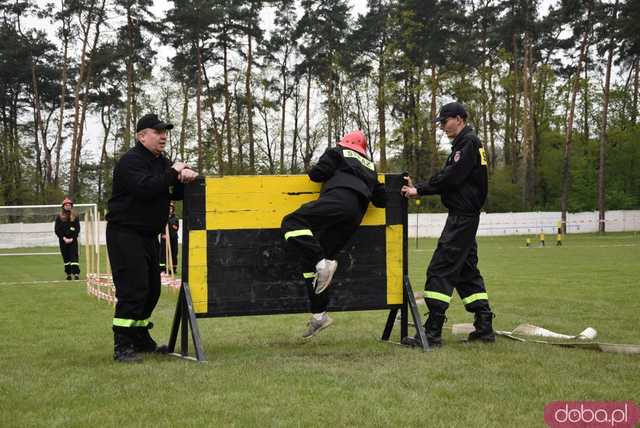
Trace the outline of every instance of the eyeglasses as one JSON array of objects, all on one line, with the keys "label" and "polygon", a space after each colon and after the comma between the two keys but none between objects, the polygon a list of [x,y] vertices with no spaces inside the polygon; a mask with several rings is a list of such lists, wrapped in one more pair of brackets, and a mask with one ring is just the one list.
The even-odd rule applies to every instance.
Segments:
[{"label": "eyeglasses", "polygon": [[439,125],[440,127],[444,127],[449,119],[453,119],[450,117],[445,117],[444,119],[440,121]]}]

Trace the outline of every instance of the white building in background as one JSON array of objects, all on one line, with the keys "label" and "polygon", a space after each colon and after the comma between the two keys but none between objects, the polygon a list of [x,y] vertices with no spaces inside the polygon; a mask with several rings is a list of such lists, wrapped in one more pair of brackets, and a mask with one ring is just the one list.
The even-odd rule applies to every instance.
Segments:
[{"label": "white building in background", "polygon": [[[561,219],[561,212],[522,212],[518,213],[481,213],[478,236],[534,235],[539,233],[555,234]],[[409,237],[439,237],[446,221],[447,213],[441,214],[409,214]],[[640,231],[640,210],[606,211],[606,232],[619,232]],[[599,217],[597,212],[567,213],[567,234],[598,232]]]}]

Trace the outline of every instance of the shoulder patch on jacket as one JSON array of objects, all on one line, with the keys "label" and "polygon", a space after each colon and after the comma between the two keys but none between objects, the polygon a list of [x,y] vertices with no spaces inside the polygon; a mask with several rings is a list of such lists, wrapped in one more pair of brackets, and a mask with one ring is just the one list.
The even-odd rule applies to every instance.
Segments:
[{"label": "shoulder patch on jacket", "polygon": [[479,148],[479,149],[481,165],[485,166],[488,164],[487,160],[487,156],[484,148],[482,147]]},{"label": "shoulder patch on jacket", "polygon": [[358,153],[354,151],[347,149],[343,149],[343,156],[346,158],[352,158],[357,160],[364,166],[369,169],[373,171],[375,170],[374,163]]}]

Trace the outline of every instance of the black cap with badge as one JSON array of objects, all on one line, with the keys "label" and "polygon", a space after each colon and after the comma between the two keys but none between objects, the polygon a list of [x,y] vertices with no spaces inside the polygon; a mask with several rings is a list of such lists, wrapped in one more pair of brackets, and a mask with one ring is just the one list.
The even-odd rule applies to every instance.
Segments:
[{"label": "black cap with badge", "polygon": [[146,114],[139,119],[136,126],[136,132],[139,132],[145,129],[149,128],[159,130],[169,130],[173,129],[174,125],[169,123],[166,123],[160,120],[156,114]]},{"label": "black cap with badge", "polygon": [[441,122],[445,119],[449,117],[454,117],[459,116],[463,119],[467,119],[467,111],[461,103],[455,102],[451,102],[441,107],[438,116],[434,121],[435,123]]}]

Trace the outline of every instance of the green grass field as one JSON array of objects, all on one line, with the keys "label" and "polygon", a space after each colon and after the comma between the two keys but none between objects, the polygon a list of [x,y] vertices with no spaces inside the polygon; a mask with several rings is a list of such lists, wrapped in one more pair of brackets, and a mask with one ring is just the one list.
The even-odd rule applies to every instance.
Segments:
[{"label": "green grass field", "polygon": [[[105,426],[394,426],[446,427],[543,426],[544,405],[555,400],[640,400],[640,355],[610,354],[516,342],[501,338],[493,345],[465,344],[445,330],[445,347],[428,354],[379,341],[388,312],[378,311],[333,314],[335,325],[306,344],[300,338],[308,315],[203,319],[199,323],[208,363],[200,364],[169,357],[153,356],[136,365],[123,365],[112,362],[111,306],[87,296],[83,282],[48,282],[21,284],[17,282],[63,279],[60,256],[35,257],[0,257],[0,329],[2,340],[0,355],[0,426],[92,427]],[[494,327],[509,330],[521,323],[533,323],[561,333],[576,334],[589,325],[599,331],[599,341],[640,344],[640,235],[636,234],[569,235],[563,247],[524,248],[524,237],[479,238],[480,264],[496,316]],[[436,242],[432,238],[410,243],[410,270],[414,291],[423,290],[425,270]],[[154,315],[154,335],[162,341],[167,340],[177,294],[165,289]],[[448,313],[449,324],[472,321],[456,296]]]}]

